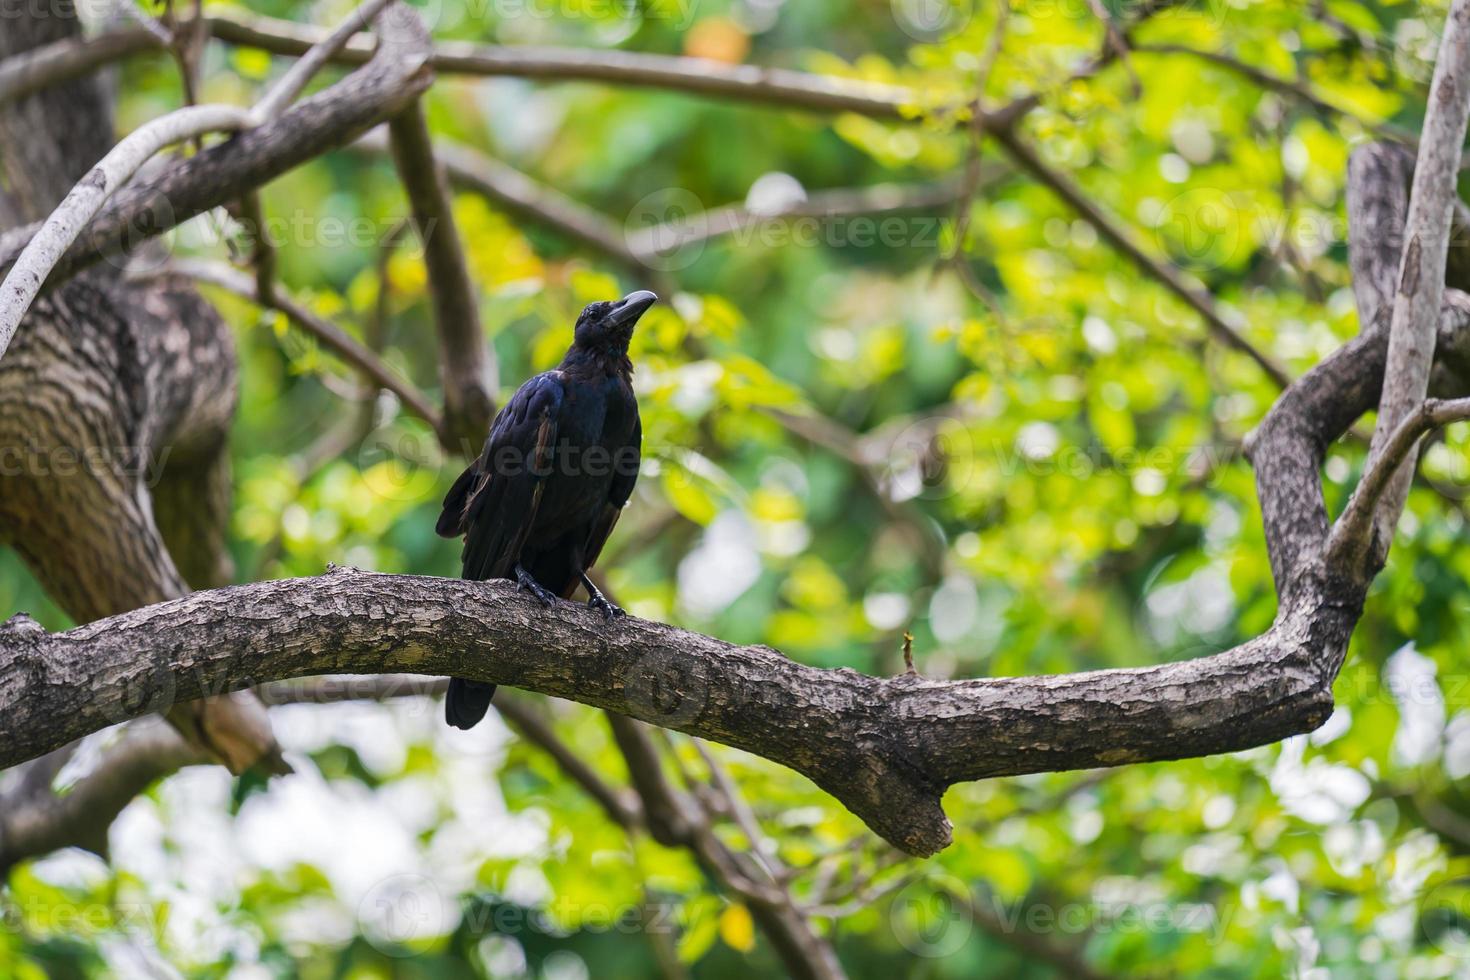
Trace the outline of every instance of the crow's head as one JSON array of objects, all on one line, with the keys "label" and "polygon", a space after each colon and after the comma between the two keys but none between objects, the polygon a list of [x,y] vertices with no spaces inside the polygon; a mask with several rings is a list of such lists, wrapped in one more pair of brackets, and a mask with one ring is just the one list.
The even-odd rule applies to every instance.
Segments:
[{"label": "crow's head", "polygon": [[596,302],[586,306],[576,321],[574,336],[575,345],[587,350],[602,350],[626,352],[635,325],[644,312],[658,300],[653,292],[640,289],[615,302]]}]

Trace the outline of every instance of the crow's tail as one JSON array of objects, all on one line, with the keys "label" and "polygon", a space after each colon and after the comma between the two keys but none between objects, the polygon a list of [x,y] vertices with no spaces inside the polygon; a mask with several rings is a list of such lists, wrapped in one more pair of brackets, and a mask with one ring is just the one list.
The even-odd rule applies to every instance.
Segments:
[{"label": "crow's tail", "polygon": [[470,729],[484,717],[488,709],[496,689],[496,685],[456,678],[452,678],[449,682],[445,703],[446,719],[450,725],[465,730]]}]

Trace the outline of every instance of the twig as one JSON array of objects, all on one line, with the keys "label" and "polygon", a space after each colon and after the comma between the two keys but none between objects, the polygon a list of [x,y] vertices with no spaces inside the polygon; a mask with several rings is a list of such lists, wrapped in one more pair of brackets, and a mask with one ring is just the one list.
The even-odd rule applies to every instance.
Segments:
[{"label": "twig", "polygon": [[1007,129],[994,131],[993,136],[1013,161],[1060,197],[1097,230],[1099,234],[1141,270],[1153,278],[1197,312],[1204,320],[1209,330],[1229,346],[1245,354],[1257,363],[1280,388],[1290,384],[1290,376],[1275,360],[1257,348],[1223,317],[1208,293],[1185,282],[1177,269],[1146,253],[1134,239],[1131,232],[1108,215],[1079,187],[1068,177],[1045,164],[1017,133]]},{"label": "twig", "polygon": [[756,816],[728,771],[703,740],[697,738],[692,740],[716,787],[723,796],[735,821],[750,843],[752,851],[762,870],[775,882],[782,882],[786,868],[777,853],[761,830]]},{"label": "twig", "polygon": [[923,876],[924,871],[914,871],[896,876],[883,883],[859,890],[846,900],[836,903],[827,903],[803,907],[806,913],[815,917],[841,919],[860,911],[907,886]]},{"label": "twig", "polygon": [[220,287],[251,301],[283,313],[294,323],[315,337],[376,385],[393,393],[411,413],[426,421],[438,433],[442,428],[440,416],[422,392],[390,369],[372,351],[331,322],[284,295],[280,289],[275,289],[269,299],[258,295],[258,284],[251,276],[221,263],[202,260],[176,260],[168,269],[199,281]]},{"label": "twig", "polygon": [[1365,472],[1330,535],[1326,555],[1328,565],[1347,569],[1354,558],[1362,556],[1367,547],[1374,516],[1400,467],[1410,455],[1421,436],[1435,428],[1470,418],[1470,397],[1451,400],[1428,399],[1422,402],[1398,423],[1376,453],[1371,454]]},{"label": "twig", "polygon": [[1142,93],[1142,84],[1129,58],[1129,46],[1101,0],[1088,0],[1088,4],[1094,15],[1103,24],[1106,42],[1118,62],[1122,64],[1129,77],[1133,96],[1136,100]]},{"label": "twig", "polygon": [[1329,101],[1302,83],[1278,76],[1222,52],[1211,51],[1173,43],[1133,45],[1132,50],[1136,53],[1162,56],[1181,55],[1203,60],[1240,76],[1263,89],[1287,96],[1303,103],[1319,114],[1354,121],[1378,138],[1401,143],[1412,147],[1417,146],[1418,137],[1410,131],[1388,123],[1367,120],[1350,110]]},{"label": "twig", "polygon": [[157,20],[138,6],[136,0],[119,0],[117,6],[126,15],[146,31],[163,46],[172,45],[173,39],[172,33]]},{"label": "twig", "polygon": [[794,217],[828,218],[932,209],[952,204],[964,194],[964,183],[955,179],[916,184],[882,184],[859,188],[845,188],[815,191],[805,199],[768,212],[753,212],[742,203],[713,208],[642,230],[628,237],[627,244],[638,261],[647,261],[693,244],[733,235],[766,223]]}]

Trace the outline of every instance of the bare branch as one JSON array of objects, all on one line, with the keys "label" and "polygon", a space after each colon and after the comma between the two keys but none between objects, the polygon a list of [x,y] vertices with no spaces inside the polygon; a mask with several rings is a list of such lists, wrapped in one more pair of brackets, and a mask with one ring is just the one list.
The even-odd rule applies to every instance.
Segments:
[{"label": "bare branch", "polygon": [[148,123],[127,136],[77,184],[25,246],[0,285],[0,358],[5,352],[22,318],[68,247],[119,186],[127,181],[146,161],[165,147],[206,133],[244,129],[254,121],[249,110],[224,105],[185,107]]},{"label": "bare branch", "polygon": [[[1378,420],[1369,454],[1370,474],[1386,456],[1399,435],[1397,428],[1414,413],[1426,396],[1440,318],[1453,202],[1456,198],[1456,176],[1470,112],[1470,0],[1456,0],[1450,8],[1436,63],[1403,236],[1404,245],[1389,334],[1388,350]],[[1383,488],[1362,499],[1378,499],[1371,538],[1340,538],[1333,554],[1339,558],[1366,558],[1369,570],[1381,567],[1408,493],[1414,467],[1400,465]],[[1350,567],[1350,574],[1365,574],[1366,568]]]},{"label": "bare branch", "polygon": [[935,209],[953,204],[963,196],[965,188],[962,180],[940,180],[921,184],[880,184],[857,188],[845,188],[815,191],[803,199],[770,211],[753,211],[742,203],[713,208],[642,230],[629,237],[627,244],[640,261],[646,262],[690,245],[740,233],[766,223],[793,217],[829,218]]},{"label": "bare branch", "polygon": [[278,581],[201,593],[50,636],[25,621],[12,622],[0,639],[0,765],[21,762],[116,721],[171,703],[251,683],[321,671],[381,673],[404,669],[523,687],[615,711],[755,752],[807,774],[892,843],[913,853],[931,853],[949,842],[949,826],[938,803],[946,785],[988,776],[1184,757],[1260,744],[1315,727],[1331,710],[1331,682],[1357,614],[1352,602],[1322,602],[1320,593],[1286,609],[1268,634],[1222,654],[1153,668],[948,682],[809,669],[762,647],[737,647],[697,634],[629,618],[610,630],[580,605],[563,605],[543,614],[506,584],[343,572],[313,579]]},{"label": "bare branch", "polygon": [[[902,119],[916,114],[910,110],[925,103],[921,93],[907,88],[751,65],[734,65],[705,59],[643,54],[619,51],[527,46],[493,46],[443,40],[435,45],[431,67],[441,73],[591,81],[660,88],[824,112],[853,112],[876,117]],[[325,36],[321,29],[263,17],[215,18],[210,18],[211,34],[222,41],[285,55],[301,55]],[[332,56],[335,61],[361,64],[372,51],[366,36],[359,35]]]},{"label": "bare branch", "polygon": [[1054,192],[1096,229],[1099,234],[1143,272],[1156,280],[1201,316],[1210,332],[1232,348],[1244,353],[1258,364],[1279,387],[1290,384],[1290,377],[1282,367],[1243,336],[1237,327],[1228,322],[1216,306],[1212,297],[1202,289],[1187,282],[1176,268],[1146,253],[1136,241],[1130,231],[1104,212],[1093,199],[1067,176],[1045,164],[1017,133],[1009,128],[991,131],[1003,149],[1016,164]]},{"label": "bare branch", "polygon": [[119,0],[117,6],[126,15],[151,35],[162,45],[166,47],[172,44],[173,37],[168,28],[140,7],[135,0]]},{"label": "bare branch", "polygon": [[1139,97],[1142,91],[1142,85],[1129,57],[1129,45],[1102,0],[1088,0],[1089,7],[1096,18],[1103,24],[1107,49],[1111,52],[1114,59],[1121,63],[1129,77],[1132,94],[1135,99]]},{"label": "bare branch", "polygon": [[378,387],[394,393],[409,411],[425,421],[439,433],[442,429],[442,420],[426,396],[408,381],[389,368],[378,355],[330,321],[291,299],[280,288],[273,288],[269,296],[261,296],[259,279],[222,263],[199,260],[178,260],[167,267],[166,271],[185,275],[199,282],[220,287],[264,307],[279,311],[299,327],[315,337]]},{"label": "bare branch", "polygon": [[[234,138],[170,167],[157,176],[139,180],[116,193],[54,266],[52,283],[89,264],[167,230],[192,217],[232,200],[331,148],[348,143],[401,109],[426,89],[432,77],[427,68],[427,37],[404,26],[418,21],[411,7],[396,3],[386,14],[397,26],[389,32],[370,66],[299,102],[275,122],[243,131]],[[9,268],[42,224],[37,223],[0,235],[0,269]]]},{"label": "bare branch", "polygon": [[1374,515],[1400,467],[1411,455],[1420,438],[1433,429],[1470,418],[1470,397],[1452,400],[1426,399],[1399,421],[1392,433],[1384,440],[1378,455],[1371,457],[1363,476],[1330,534],[1326,557],[1329,566],[1347,568],[1355,556],[1360,556],[1370,536]]},{"label": "bare branch", "polygon": [[495,367],[480,324],[477,295],[469,273],[442,173],[436,161],[426,121],[419,103],[413,102],[389,122],[389,139],[398,173],[407,193],[413,222],[422,244],[439,340],[440,370],[445,395],[444,428],[446,444],[467,448],[471,453],[486,436],[494,411]]},{"label": "bare branch", "polygon": [[371,23],[391,0],[366,0],[334,29],[311,47],[256,103],[254,110],[258,122],[267,122],[276,119],[289,106],[324,65],[345,46],[352,37]]},{"label": "bare branch", "polygon": [[21,53],[0,61],[0,104],[25,96],[45,87],[85,75],[108,64],[140,53],[165,50],[166,45],[143,27],[132,27],[109,32],[91,39],[65,38]]},{"label": "bare branch", "polygon": [[147,719],[128,726],[117,744],[104,752],[93,770],[63,794],[53,794],[49,782],[25,788],[0,800],[0,879],[15,863],[67,846],[78,846],[103,856],[107,854],[107,832],[114,819],[129,802],[156,780],[184,766],[211,762],[199,748],[191,745],[160,719]]}]

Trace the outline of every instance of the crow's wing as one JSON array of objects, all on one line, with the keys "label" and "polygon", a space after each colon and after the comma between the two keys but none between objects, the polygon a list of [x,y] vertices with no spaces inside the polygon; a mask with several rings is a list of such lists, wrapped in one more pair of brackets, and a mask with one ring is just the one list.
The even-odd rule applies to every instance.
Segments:
[{"label": "crow's wing", "polygon": [[616,471],[610,486],[606,503],[592,523],[583,553],[584,568],[589,569],[594,565],[613,529],[636,484],[641,457],[641,418],[635,418],[634,428],[627,444],[615,458]]},{"label": "crow's wing", "polygon": [[464,578],[478,580],[509,577],[534,522],[557,437],[558,419],[565,392],[560,372],[552,370],[527,380],[497,415],[481,456],[456,480],[447,497],[435,531],[450,538],[464,532],[466,539],[462,557]]}]

